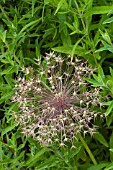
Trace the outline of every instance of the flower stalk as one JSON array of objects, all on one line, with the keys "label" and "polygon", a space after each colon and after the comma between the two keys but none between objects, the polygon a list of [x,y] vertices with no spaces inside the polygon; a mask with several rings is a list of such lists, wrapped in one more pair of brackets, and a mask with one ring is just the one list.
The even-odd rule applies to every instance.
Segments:
[{"label": "flower stalk", "polygon": [[78,136],[84,147],[89,155],[89,156],[92,161],[94,165],[97,165],[97,162],[94,156],[88,146],[81,134],[82,133],[78,133]]}]

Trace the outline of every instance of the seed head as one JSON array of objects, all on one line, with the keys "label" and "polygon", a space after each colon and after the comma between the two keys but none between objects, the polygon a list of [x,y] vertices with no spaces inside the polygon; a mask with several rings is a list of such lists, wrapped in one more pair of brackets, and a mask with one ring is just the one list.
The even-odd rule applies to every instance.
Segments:
[{"label": "seed head", "polygon": [[75,61],[71,62],[70,57],[65,61],[62,57],[58,56],[53,53],[49,53],[51,54],[46,54],[46,57],[41,58],[37,60],[38,64],[37,65],[38,69],[36,70],[32,68],[22,68],[25,72],[25,76],[21,78],[20,76],[15,87],[15,94],[12,99],[13,101],[18,103],[19,113],[16,113],[15,120],[20,124],[22,128],[22,132],[28,136],[31,136],[39,142],[46,145],[50,144],[54,142],[60,143],[60,146],[65,146],[65,142],[72,142],[72,148],[73,146],[73,141],[77,133],[83,132],[84,134],[88,133],[93,134],[95,130],[95,126],[92,123],[98,114],[92,107],[92,102],[99,106],[99,97],[97,94],[98,89],[93,89],[93,91],[88,89],[88,83],[84,79],[84,77],[90,77],[92,70],[88,67],[87,62],[84,62],[75,58]]}]

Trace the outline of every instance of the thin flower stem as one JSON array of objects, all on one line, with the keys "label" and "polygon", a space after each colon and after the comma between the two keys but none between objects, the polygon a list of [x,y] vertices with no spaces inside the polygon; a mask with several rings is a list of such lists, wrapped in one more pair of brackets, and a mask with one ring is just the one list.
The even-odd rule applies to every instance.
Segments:
[{"label": "thin flower stem", "polygon": [[97,162],[95,158],[94,157],[94,156],[89,148],[81,134],[79,132],[78,136],[84,147],[89,155],[89,156],[94,164],[95,165],[97,165]]},{"label": "thin flower stem", "polygon": [[53,95],[53,91],[42,81],[41,80],[42,85],[44,85],[46,89],[48,89]]}]

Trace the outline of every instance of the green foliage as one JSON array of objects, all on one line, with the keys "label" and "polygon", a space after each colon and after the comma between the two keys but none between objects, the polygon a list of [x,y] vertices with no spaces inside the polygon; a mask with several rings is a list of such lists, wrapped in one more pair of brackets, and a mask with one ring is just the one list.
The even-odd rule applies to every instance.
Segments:
[{"label": "green foliage", "polygon": [[[113,38],[113,2],[109,0],[97,1],[99,0],[18,0],[20,1],[12,0],[0,0],[0,131],[1,135],[0,140],[0,170],[22,170],[26,169],[33,170],[55,170],[53,169],[62,170],[84,170],[102,170],[100,169],[108,170],[113,169],[113,111],[113,44],[112,46]],[[57,146],[49,147],[42,147],[33,139],[26,137],[20,133],[20,127],[15,124],[15,121],[12,115],[17,108],[15,104],[11,102],[15,80],[22,74],[20,70],[21,67],[34,65],[34,58],[36,58],[51,50],[53,50],[63,55],[64,61],[67,54],[71,56],[71,61],[75,56],[82,57],[88,61],[90,66],[93,68],[98,68],[94,73],[91,78],[85,78],[91,84],[91,88],[101,86],[101,99],[102,105],[100,112],[106,115],[102,120],[98,118],[95,123],[98,127],[98,132],[91,137],[86,135],[84,139],[92,152],[97,161],[97,165],[93,165],[90,158],[79,139],[75,143],[76,149],[70,149],[70,145],[66,148],[58,148]],[[99,110],[98,106],[96,109]]]}]

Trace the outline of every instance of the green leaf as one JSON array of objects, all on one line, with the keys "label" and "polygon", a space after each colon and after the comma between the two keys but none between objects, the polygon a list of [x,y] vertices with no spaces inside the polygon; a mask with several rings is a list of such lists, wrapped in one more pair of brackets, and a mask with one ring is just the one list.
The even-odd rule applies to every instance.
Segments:
[{"label": "green leaf", "polygon": [[99,64],[98,66],[98,75],[99,73],[101,80],[102,78],[102,82],[105,83],[105,76],[102,68]]},{"label": "green leaf", "polygon": [[106,116],[108,116],[112,110],[113,108],[113,100],[112,100],[106,112]]},{"label": "green leaf", "polygon": [[113,162],[109,164],[104,170],[113,170]]},{"label": "green leaf", "polygon": [[25,147],[26,141],[26,139],[22,144],[21,143],[17,149],[17,151],[20,150]]},{"label": "green leaf", "polygon": [[93,74],[93,78],[97,81],[99,81],[99,79],[97,75],[95,74]]},{"label": "green leaf", "polygon": [[113,70],[110,66],[110,73],[113,78]]},{"label": "green leaf", "polygon": [[105,24],[113,22],[113,17],[111,17],[107,19],[102,23]]},{"label": "green leaf", "polygon": [[7,100],[12,96],[13,92],[11,91],[9,92],[8,92],[0,98],[0,104]]},{"label": "green leaf", "polygon": [[[58,52],[67,54],[71,54],[74,46],[72,45],[70,46],[61,46],[52,48],[53,51],[57,51]],[[74,54],[76,54],[80,56],[80,55],[83,56],[85,55],[86,51],[84,48],[78,45],[76,48],[76,51],[75,49]]]},{"label": "green leaf", "polygon": [[71,61],[72,61],[75,53],[78,45],[84,37],[84,36],[78,40],[73,47],[71,54]]},{"label": "green leaf", "polygon": [[34,9],[36,8],[34,8],[36,1],[37,0],[32,0],[32,17],[34,14]]},{"label": "green leaf", "polygon": [[110,126],[113,121],[113,114],[110,114],[107,118],[106,122],[108,127]]},{"label": "green leaf", "polygon": [[79,153],[82,147],[81,146],[77,147],[78,148],[74,151],[73,149],[73,151],[69,153],[69,159],[72,158]]},{"label": "green leaf", "polygon": [[110,161],[113,162],[113,149],[112,150],[111,148],[113,148],[113,133],[112,131],[111,137],[110,135]]},{"label": "green leaf", "polygon": [[3,137],[3,135],[7,133],[13,129],[17,126],[17,122],[16,124],[11,125],[2,130],[1,136]]},{"label": "green leaf", "polygon": [[111,91],[113,91],[113,80],[108,80],[106,84],[110,90]]},{"label": "green leaf", "polygon": [[113,149],[108,149],[112,152],[113,152]]},{"label": "green leaf", "polygon": [[55,31],[55,28],[48,28],[50,29],[46,29],[44,32],[46,33],[43,34],[43,38],[45,38],[51,34]]},{"label": "green leaf", "polygon": [[40,18],[27,24],[22,28],[18,35],[19,35],[23,32],[28,28],[34,25],[34,26],[42,20],[42,18]]},{"label": "green leaf", "polygon": [[43,163],[35,168],[35,170],[45,170],[47,167],[47,169],[51,167],[56,166],[58,164],[58,160],[55,160],[55,156],[52,156]]},{"label": "green leaf", "polygon": [[104,85],[99,82],[95,80],[89,78],[85,78],[85,80],[92,84],[92,86],[96,87],[101,86],[102,86]]},{"label": "green leaf", "polygon": [[43,148],[45,149],[42,149],[33,157],[28,160],[26,164],[28,167],[32,167],[38,160],[40,156],[41,157],[44,153],[48,151],[48,148]]},{"label": "green leaf", "polygon": [[103,135],[99,132],[98,132],[94,134],[94,138],[100,142],[102,144],[107,147],[109,147],[109,146]]},{"label": "green leaf", "polygon": [[66,47],[71,45],[71,39],[69,35],[70,34],[65,35],[64,32],[62,32],[61,37],[63,44],[64,48],[66,45]]},{"label": "green leaf", "polygon": [[1,73],[2,75],[7,74],[11,74],[15,72],[16,73],[18,73],[18,66],[17,65],[15,66],[10,66],[2,72]]},{"label": "green leaf", "polygon": [[104,47],[100,48],[100,49],[95,51],[95,52],[99,52],[107,50],[111,52],[112,54],[113,52],[113,46],[106,43],[104,43]]},{"label": "green leaf", "polygon": [[99,31],[103,38],[108,44],[112,45],[112,43],[109,35],[107,31],[107,29],[105,33],[100,30]]},{"label": "green leaf", "polygon": [[103,170],[101,169],[105,167],[109,164],[107,163],[99,163],[101,164],[91,166],[91,167],[86,170]]},{"label": "green leaf", "polygon": [[74,26],[73,26],[67,22],[66,21],[64,22],[72,31],[76,31],[75,30]]},{"label": "green leaf", "polygon": [[66,0],[60,0],[60,1],[57,6],[57,8],[54,14],[55,16],[56,14],[62,6],[68,7],[67,4]]},{"label": "green leaf", "polygon": [[97,14],[105,14],[110,12],[113,8],[113,6],[97,6],[90,8],[90,10],[89,11],[85,13],[85,17],[86,16]]},{"label": "green leaf", "polygon": [[110,105],[112,101],[107,101],[109,102],[104,102],[105,107],[106,106],[109,106]]},{"label": "green leaf", "polygon": [[[13,163],[13,159],[11,159],[7,156],[4,156],[4,160],[2,161],[0,161],[0,164],[8,164],[6,163],[10,164],[8,163]],[[5,170],[6,170],[6,169],[5,168]]]},{"label": "green leaf", "polygon": [[7,30],[3,31],[5,32],[0,32],[0,36],[1,40],[5,43],[6,39],[6,34]]},{"label": "green leaf", "polygon": [[[20,156],[16,156],[13,160],[12,158],[13,162],[9,167],[9,169],[13,169],[16,170],[17,169],[18,170],[18,168],[14,168],[17,167],[14,165],[19,165],[20,169],[23,169],[21,167],[23,167],[25,163],[23,162],[19,163],[19,159],[20,160],[24,157],[25,153],[25,151],[23,151],[18,155]],[[21,163],[21,166],[20,165]]]},{"label": "green leaf", "polygon": [[94,54],[94,58],[95,56],[99,61],[101,58],[101,54],[100,56],[99,52],[95,52]]}]

